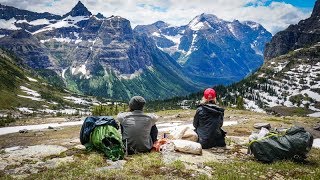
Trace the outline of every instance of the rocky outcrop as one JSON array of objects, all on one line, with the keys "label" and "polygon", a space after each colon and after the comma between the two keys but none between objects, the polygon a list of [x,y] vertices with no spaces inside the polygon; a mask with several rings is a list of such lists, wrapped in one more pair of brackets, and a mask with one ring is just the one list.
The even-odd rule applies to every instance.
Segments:
[{"label": "rocky outcrop", "polygon": [[264,54],[265,59],[268,60],[273,58],[287,53],[296,49],[312,45],[320,41],[320,22],[319,24],[320,16],[320,1],[317,0],[311,16],[310,18],[301,21],[295,25],[290,25],[286,30],[279,32],[272,38],[271,42],[266,44],[266,48]]}]

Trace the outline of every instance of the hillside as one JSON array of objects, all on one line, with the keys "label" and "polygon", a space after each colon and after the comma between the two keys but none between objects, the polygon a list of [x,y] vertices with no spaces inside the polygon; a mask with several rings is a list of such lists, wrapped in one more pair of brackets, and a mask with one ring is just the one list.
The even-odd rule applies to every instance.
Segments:
[{"label": "hillside", "polygon": [[[14,117],[18,117],[29,116],[33,114],[52,114],[50,115],[65,114],[91,114],[90,106],[101,104],[101,102],[92,97],[84,97],[65,90],[61,87],[55,87],[49,84],[47,80],[42,78],[42,74],[49,72],[40,72],[34,71],[26,66],[22,65],[22,61],[8,52],[0,49],[0,110],[1,108],[0,117],[10,115]],[[55,77],[51,77],[51,81],[53,81]],[[102,102],[107,102],[107,99]]]}]

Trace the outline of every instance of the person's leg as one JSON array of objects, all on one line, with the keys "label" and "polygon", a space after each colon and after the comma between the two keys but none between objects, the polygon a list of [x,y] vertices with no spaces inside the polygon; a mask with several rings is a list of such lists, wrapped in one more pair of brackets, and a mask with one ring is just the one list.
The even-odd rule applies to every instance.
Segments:
[{"label": "person's leg", "polygon": [[156,126],[155,124],[154,126],[152,126],[150,133],[151,138],[153,143],[157,141],[158,131],[157,127]]}]

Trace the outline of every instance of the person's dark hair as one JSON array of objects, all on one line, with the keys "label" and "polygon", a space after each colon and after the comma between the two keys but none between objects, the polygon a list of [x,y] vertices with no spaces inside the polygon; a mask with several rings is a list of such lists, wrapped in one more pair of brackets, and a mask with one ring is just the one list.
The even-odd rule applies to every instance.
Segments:
[{"label": "person's dark hair", "polygon": [[129,102],[129,107],[130,111],[139,110],[141,110],[142,111],[144,106],[146,102],[144,98],[141,96],[135,96],[131,98]]}]

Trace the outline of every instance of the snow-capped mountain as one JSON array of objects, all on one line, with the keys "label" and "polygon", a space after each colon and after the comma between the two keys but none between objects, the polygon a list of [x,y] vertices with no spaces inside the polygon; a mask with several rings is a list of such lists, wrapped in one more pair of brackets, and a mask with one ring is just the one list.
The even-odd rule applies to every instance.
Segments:
[{"label": "snow-capped mountain", "polygon": [[242,22],[237,21],[229,22],[218,18],[214,15],[208,14],[201,14],[193,19],[187,25],[178,27],[171,26],[161,21],[155,23],[150,25],[139,25],[134,30],[141,34],[146,34],[154,40],[159,48],[170,55],[186,70],[191,73],[194,78],[201,82],[211,85],[222,84],[229,84],[240,80],[261,66],[263,62],[263,58],[264,44],[270,40],[272,35],[259,24],[250,21]]},{"label": "snow-capped mountain", "polygon": [[44,26],[34,31],[28,31],[25,29],[16,30],[12,33],[4,37],[0,38],[0,46],[8,49],[16,53],[29,66],[40,71],[43,69],[49,69],[55,71],[65,82],[68,89],[87,94],[117,99],[127,99],[134,95],[142,95],[149,99],[161,99],[174,96],[187,94],[196,91],[199,87],[194,84],[184,73],[181,68],[171,57],[159,50],[151,40],[146,37],[134,33],[128,20],[118,16],[113,16],[106,18],[102,14],[94,15],[79,1],[77,5],[69,12],[64,15],[59,19]]}]

